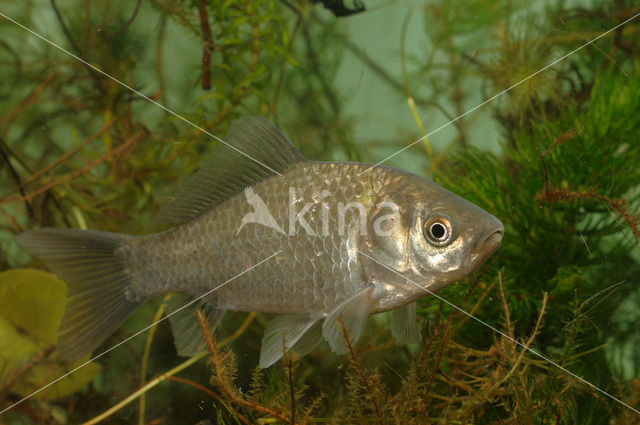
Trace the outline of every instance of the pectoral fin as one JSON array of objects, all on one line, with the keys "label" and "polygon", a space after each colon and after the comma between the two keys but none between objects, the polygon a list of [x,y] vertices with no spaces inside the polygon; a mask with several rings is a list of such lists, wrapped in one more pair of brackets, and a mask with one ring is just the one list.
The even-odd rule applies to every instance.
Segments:
[{"label": "pectoral fin", "polygon": [[197,298],[191,295],[180,293],[174,293],[167,303],[166,311],[170,322],[178,355],[186,357],[192,356],[203,350],[206,345],[203,330],[200,326],[198,321],[197,314],[198,308],[203,314],[213,331],[224,314],[224,310],[217,308],[211,302],[201,300],[191,303]]},{"label": "pectoral fin", "polygon": [[320,340],[316,332],[311,332],[308,336],[304,334],[313,329],[315,324],[319,322],[320,318],[304,314],[289,314],[275,317],[267,326],[262,341],[262,345],[259,364],[259,368],[266,368],[273,364],[278,360],[288,351],[293,347],[299,355],[303,355],[311,351]]},{"label": "pectoral fin", "polygon": [[416,304],[414,301],[413,303],[407,304],[392,311],[392,316],[390,325],[392,334],[399,343],[413,343],[420,342],[422,337],[420,331],[417,321],[416,310]]},{"label": "pectoral fin", "polygon": [[361,335],[369,315],[372,309],[372,288],[369,287],[362,290],[351,297],[344,301],[329,314],[323,325],[323,335],[330,345],[333,351],[339,354],[346,354],[348,349],[345,339],[345,330],[352,345],[356,343]]}]

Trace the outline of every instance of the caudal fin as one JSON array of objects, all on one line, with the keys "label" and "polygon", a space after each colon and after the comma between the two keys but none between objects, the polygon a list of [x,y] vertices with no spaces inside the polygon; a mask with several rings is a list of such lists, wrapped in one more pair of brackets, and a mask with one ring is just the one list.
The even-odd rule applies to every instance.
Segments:
[{"label": "caudal fin", "polygon": [[26,232],[17,236],[16,241],[20,246],[38,258],[61,278],[68,285],[68,301],[59,332],[58,348],[62,356],[71,361],[92,352],[99,344],[116,330],[140,305],[144,300],[127,299],[126,292],[130,279],[125,269],[124,240],[130,236],[112,233],[71,229],[61,229],[44,228]]}]

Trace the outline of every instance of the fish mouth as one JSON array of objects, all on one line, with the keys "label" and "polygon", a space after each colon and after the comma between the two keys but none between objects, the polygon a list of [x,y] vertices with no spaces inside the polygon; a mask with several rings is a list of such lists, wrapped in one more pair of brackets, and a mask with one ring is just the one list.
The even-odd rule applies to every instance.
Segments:
[{"label": "fish mouth", "polygon": [[500,247],[504,233],[503,225],[499,227],[487,232],[480,237],[478,242],[473,250],[472,256],[473,260],[478,260],[483,261]]},{"label": "fish mouth", "polygon": [[486,250],[492,253],[500,247],[504,233],[504,229],[502,227],[489,233],[480,244]]}]

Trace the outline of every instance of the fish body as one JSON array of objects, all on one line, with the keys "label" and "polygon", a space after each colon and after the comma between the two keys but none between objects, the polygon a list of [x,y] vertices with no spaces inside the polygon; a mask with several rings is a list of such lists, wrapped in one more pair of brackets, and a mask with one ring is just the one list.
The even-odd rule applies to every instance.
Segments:
[{"label": "fish body", "polygon": [[[226,146],[219,147],[209,161],[171,198],[158,217],[179,224],[166,232],[147,236],[132,236],[89,231],[54,229],[39,229],[19,235],[17,242],[42,260],[69,284],[70,300],[61,329],[60,350],[70,358],[89,353],[143,302],[155,295],[174,291],[184,295],[173,297],[169,307],[178,353],[189,356],[202,348],[202,335],[194,319],[196,307],[201,309],[214,327],[226,310],[280,313],[266,328],[259,366],[268,367],[290,349],[302,356],[324,338],[336,352],[346,352],[345,331],[352,342],[357,342],[369,314],[392,310],[392,333],[401,341],[417,341],[420,336],[416,323],[414,301],[430,292],[434,292],[472,272],[499,247],[503,232],[502,224],[489,213],[422,177],[394,168],[357,163],[306,161],[270,122],[250,116],[232,124]],[[205,293],[202,300],[181,311],[181,307]]]}]

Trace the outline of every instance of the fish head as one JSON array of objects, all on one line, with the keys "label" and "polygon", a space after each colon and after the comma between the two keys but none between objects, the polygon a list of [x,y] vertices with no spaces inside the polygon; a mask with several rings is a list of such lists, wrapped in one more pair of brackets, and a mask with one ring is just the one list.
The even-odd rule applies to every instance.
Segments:
[{"label": "fish head", "polygon": [[419,201],[415,204],[411,229],[409,230],[408,257],[414,275],[424,283],[441,287],[460,279],[476,270],[493,253],[500,247],[504,231],[503,225],[497,218],[470,202],[441,188],[437,188],[440,193],[435,199]]},{"label": "fish head", "polygon": [[[402,184],[391,184],[379,198],[385,206],[374,212],[372,221],[380,220],[382,214],[386,214],[389,232],[379,232],[380,224],[371,223],[366,246],[370,256],[379,264],[373,278],[386,286],[389,299],[381,304],[402,304],[425,295],[425,288],[430,292],[435,292],[473,272],[493,253],[500,247],[504,231],[503,225],[497,218],[470,202],[426,179],[407,173],[404,180],[397,179]],[[395,208],[396,215],[392,215],[390,211]],[[382,272],[380,268],[386,268],[388,272]],[[382,310],[395,307],[390,305]]]}]

